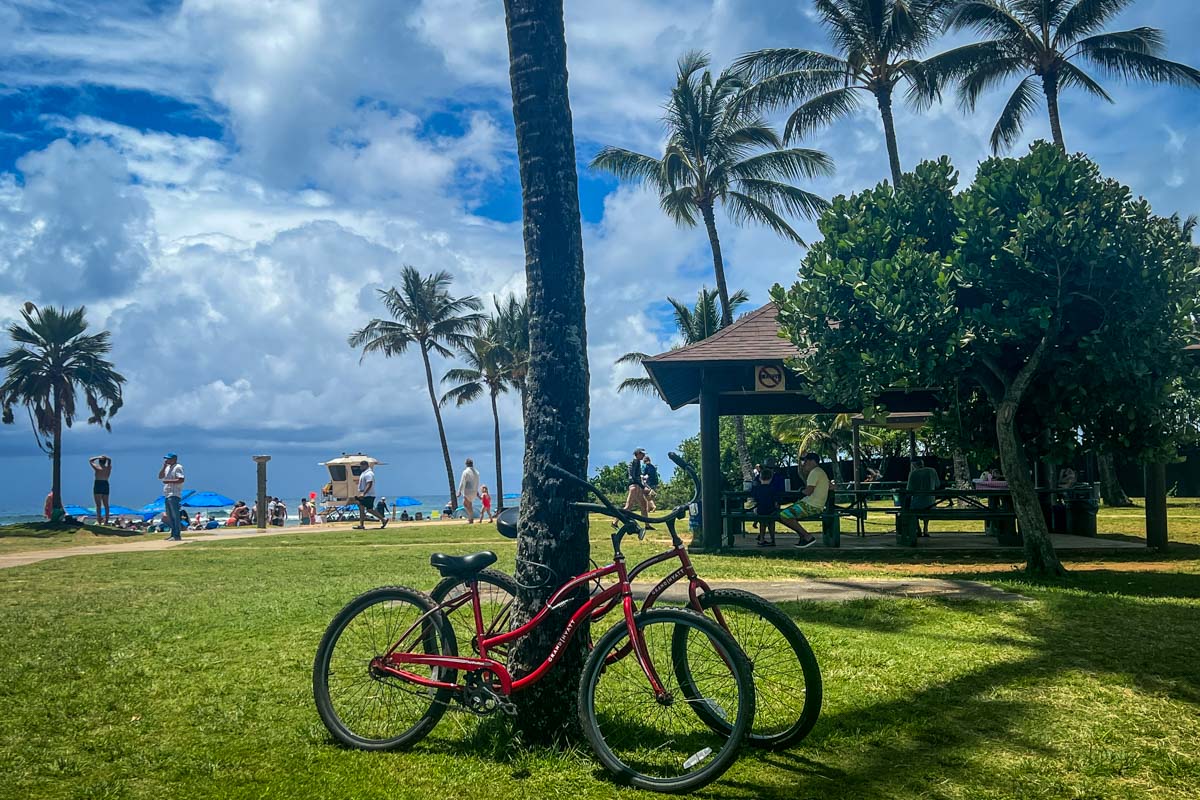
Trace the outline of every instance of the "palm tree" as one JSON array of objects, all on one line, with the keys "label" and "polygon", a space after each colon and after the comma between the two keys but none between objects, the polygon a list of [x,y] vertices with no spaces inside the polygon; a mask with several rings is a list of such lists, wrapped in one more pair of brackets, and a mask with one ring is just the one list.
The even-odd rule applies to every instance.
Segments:
[{"label": "palm tree", "polygon": [[822,151],[798,148],[784,149],[777,133],[755,112],[737,101],[745,83],[737,73],[725,69],[714,81],[706,54],[691,51],[678,61],[677,83],[665,108],[664,121],[669,139],[661,159],[616,147],[603,147],[590,164],[624,179],[648,182],[659,194],[661,208],[678,224],[693,227],[702,219],[710,242],[723,323],[728,326],[733,321],[720,242],[716,226],[715,207],[719,201],[735,223],[758,222],[802,245],[803,241],[783,216],[790,213],[810,220],[829,205],[821,198],[787,182],[833,173],[832,160]]},{"label": "palm tree", "polygon": [[483,304],[473,296],[454,298],[448,291],[452,276],[443,271],[423,277],[415,267],[405,265],[402,271],[400,287],[377,291],[391,319],[373,318],[367,325],[351,334],[348,341],[352,348],[362,348],[362,357],[377,352],[389,357],[405,353],[411,345],[416,345],[422,357],[430,400],[433,407],[443,454],[451,504],[457,507],[457,491],[445,431],[435,390],[430,360],[430,352],[448,358],[454,356],[451,348],[464,349],[485,319],[479,312]]},{"label": "palm tree", "polygon": [[[511,91],[523,203],[523,231],[529,311],[529,353],[524,406],[525,430],[524,479],[519,529],[516,578],[521,587],[513,611],[515,625],[529,620],[541,609],[555,587],[546,584],[543,564],[559,575],[578,575],[589,569],[588,517],[570,504],[584,498],[580,490],[548,471],[552,465],[579,475],[586,474],[589,449],[589,383],[584,288],[585,279],[575,149],[567,82],[566,47],[562,0],[505,0]],[[516,676],[532,672],[553,650],[559,654],[558,666],[534,686],[514,696],[518,712],[515,721],[526,743],[563,738],[574,725],[563,711],[575,698],[589,639],[585,631],[560,648],[555,636],[583,600],[575,595],[552,609],[548,622],[517,641],[509,655],[509,668]]]},{"label": "palm tree", "polygon": [[[724,327],[717,305],[717,292],[701,287],[695,306],[691,307],[676,299],[668,297],[668,301],[673,307],[676,326],[682,340],[681,346],[693,344],[705,339]],[[657,387],[648,376],[625,378],[618,387],[618,392],[628,391],[660,397]],[[639,352],[629,352],[616,360],[616,364],[635,364],[640,366],[651,355]],[[745,290],[737,290],[730,298],[730,303],[734,311],[749,300]]]},{"label": "palm tree", "polygon": [[510,296],[502,305],[499,300],[495,300],[495,313],[493,317],[496,330],[496,338],[495,343],[500,349],[499,355],[507,385],[516,389],[521,397],[523,406],[526,389],[526,380],[529,369],[530,346],[529,339],[529,305],[527,299]]},{"label": "palm tree", "polygon": [[[832,415],[819,415],[807,414],[774,416],[771,421],[772,435],[782,442],[796,445],[800,452],[824,450],[836,460],[839,453],[852,450],[853,415],[844,413]],[[865,430],[860,432],[860,438],[865,443],[874,444],[882,440],[878,434]]]},{"label": "palm tree", "polygon": [[[21,313],[23,321],[9,325],[9,336],[17,346],[0,357],[0,366],[6,373],[0,392],[3,423],[13,424],[13,406],[20,405],[27,407],[37,443],[52,459],[53,520],[62,519],[61,459],[63,426],[72,427],[77,412],[76,395],[81,390],[91,415],[86,422],[111,430],[110,420],[122,406],[122,385],[126,380],[105,357],[111,351],[110,332],[87,334],[86,308],[82,306],[69,311],[51,307],[40,309],[32,303],[26,303]],[[43,442],[42,435],[50,439],[49,447]]]},{"label": "palm tree", "polygon": [[1059,114],[1059,95],[1063,88],[1079,89],[1111,103],[1112,99],[1102,86],[1081,67],[1081,61],[1115,78],[1200,87],[1200,70],[1161,58],[1165,48],[1162,30],[1146,27],[1107,33],[1099,32],[1109,20],[1131,4],[1134,0],[959,0],[945,18],[950,30],[971,29],[990,38],[949,51],[928,61],[932,86],[956,79],[962,108],[973,111],[981,94],[1009,79],[1021,77],[992,131],[990,143],[994,153],[1010,147],[1020,135],[1026,118],[1035,105],[1038,88],[1045,97],[1054,144],[1066,150]]},{"label": "palm tree", "polygon": [[760,108],[776,108],[802,102],[791,114],[785,126],[784,142],[792,141],[859,110],[866,95],[873,96],[882,121],[893,184],[899,185],[901,168],[893,116],[893,94],[902,81],[908,88],[908,100],[921,108],[931,101],[920,56],[941,32],[941,12],[949,0],[816,0],[815,7],[835,46],[832,54],[797,48],[776,48],[759,50],[742,56],[734,65],[756,84],[747,92],[743,101]]},{"label": "palm tree", "polygon": [[472,337],[466,347],[460,348],[460,357],[466,364],[466,368],[454,368],[447,371],[442,382],[456,384],[441,397],[440,405],[444,406],[452,402],[460,407],[478,399],[486,394],[490,401],[494,425],[494,446],[497,504],[497,510],[503,510],[503,495],[502,460],[498,400],[500,394],[507,392],[510,385],[505,365],[504,352],[498,342],[501,334],[498,317],[490,317],[480,335]]}]

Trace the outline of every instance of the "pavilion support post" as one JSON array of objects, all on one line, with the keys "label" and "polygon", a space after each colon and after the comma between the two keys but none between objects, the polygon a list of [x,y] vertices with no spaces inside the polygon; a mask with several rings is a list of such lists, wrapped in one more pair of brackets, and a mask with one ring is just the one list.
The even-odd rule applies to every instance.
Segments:
[{"label": "pavilion support post", "polygon": [[258,529],[266,529],[267,525],[267,463],[272,457],[268,455],[257,455],[252,457],[256,464],[257,470],[256,522]]},{"label": "pavilion support post", "polygon": [[853,486],[856,491],[860,488],[861,473],[860,440],[860,427],[858,419],[852,419],[852,452]]},{"label": "pavilion support post", "polygon": [[720,461],[718,391],[709,374],[705,371],[701,377],[700,405],[701,493],[702,546],[707,551],[716,551],[721,547],[722,533],[722,523],[720,493],[722,481]]},{"label": "pavilion support post", "polygon": [[910,459],[917,459],[917,449],[916,430],[910,428],[909,433],[909,443]]},{"label": "pavilion support post", "polygon": [[1147,547],[1164,552],[1168,545],[1166,463],[1153,463],[1145,466],[1145,511]]}]

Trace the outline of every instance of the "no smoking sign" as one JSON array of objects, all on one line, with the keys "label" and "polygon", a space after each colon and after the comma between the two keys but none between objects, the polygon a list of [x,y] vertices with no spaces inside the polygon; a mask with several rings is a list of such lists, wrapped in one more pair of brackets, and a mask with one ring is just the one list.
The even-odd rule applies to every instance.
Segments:
[{"label": "no smoking sign", "polygon": [[760,365],[755,367],[755,391],[783,391],[785,387],[784,372],[781,366],[769,365]]}]

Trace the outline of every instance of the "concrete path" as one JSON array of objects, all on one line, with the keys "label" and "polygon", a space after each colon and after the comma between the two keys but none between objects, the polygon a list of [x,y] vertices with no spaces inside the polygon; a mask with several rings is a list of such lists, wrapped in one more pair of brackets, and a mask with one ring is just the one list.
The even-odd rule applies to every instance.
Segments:
[{"label": "concrete path", "polygon": [[[1030,598],[975,581],[916,578],[902,579],[814,579],[783,581],[709,581],[712,588],[735,588],[750,592],[775,602],[810,601],[837,602],[876,598],[931,598],[951,600],[985,600],[1005,602],[1031,602]],[[687,602],[687,584],[682,582],[672,586],[663,594],[664,599],[677,602]],[[643,597],[651,586],[637,583],[634,593]]]}]

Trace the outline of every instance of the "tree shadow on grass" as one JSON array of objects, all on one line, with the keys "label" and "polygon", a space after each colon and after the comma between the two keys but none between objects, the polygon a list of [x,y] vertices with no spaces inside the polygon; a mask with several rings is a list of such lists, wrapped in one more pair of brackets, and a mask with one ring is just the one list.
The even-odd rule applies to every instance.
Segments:
[{"label": "tree shadow on grass", "polygon": [[118,538],[129,538],[145,536],[143,531],[129,531],[81,523],[47,522],[22,523],[0,527],[0,539],[8,538],[19,539],[53,539],[65,534],[73,534],[85,532],[101,537]]}]

